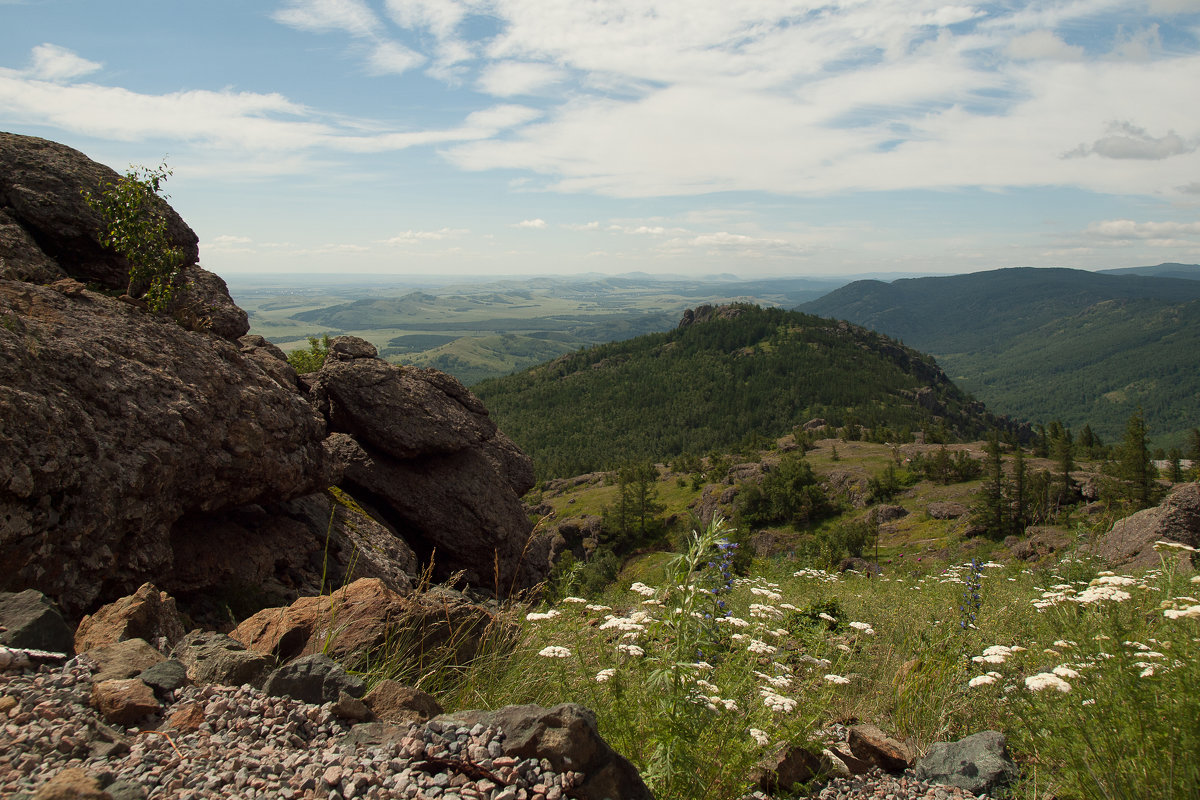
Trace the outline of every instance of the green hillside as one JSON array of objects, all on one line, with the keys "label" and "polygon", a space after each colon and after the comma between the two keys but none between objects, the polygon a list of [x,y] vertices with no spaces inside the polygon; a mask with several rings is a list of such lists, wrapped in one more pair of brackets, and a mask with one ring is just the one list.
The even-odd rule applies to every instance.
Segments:
[{"label": "green hillside", "polygon": [[1200,370],[1195,369],[1200,340],[1200,281],[1137,275],[1104,275],[1077,270],[1020,268],[946,277],[897,280],[890,284],[874,281],[856,282],[800,307],[804,311],[840,318],[878,330],[934,355],[952,378],[995,411],[1021,419],[1048,421],[1057,419],[1076,429],[1085,423],[1109,442],[1120,437],[1129,416],[1141,405],[1156,444],[1181,444],[1185,430],[1196,425],[1200,410]]},{"label": "green hillside", "polygon": [[485,381],[473,387],[502,429],[530,454],[541,477],[575,475],[642,459],[662,460],[684,453],[698,454],[734,446],[752,437],[777,437],[813,418],[823,418],[833,425],[860,425],[901,438],[904,430],[932,428],[942,420],[948,435],[974,436],[990,423],[980,406],[951,383],[929,358],[870,330],[794,312],[739,304],[729,307],[732,318],[719,318],[629,340],[592,347],[511,376]]}]

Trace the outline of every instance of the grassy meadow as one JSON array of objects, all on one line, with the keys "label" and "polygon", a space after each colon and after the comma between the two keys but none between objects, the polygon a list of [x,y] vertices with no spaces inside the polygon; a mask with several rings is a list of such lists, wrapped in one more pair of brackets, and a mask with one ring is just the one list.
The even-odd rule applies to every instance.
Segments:
[{"label": "grassy meadow", "polygon": [[[558,576],[537,605],[509,604],[472,663],[415,673],[401,658],[378,665],[372,677],[397,676],[434,693],[448,710],[532,703],[578,702],[595,711],[605,740],[634,763],[660,800],[739,799],[749,789],[748,774],[768,750],[785,741],[821,751],[821,729],[835,723],[871,722],[923,754],[931,745],[992,728],[1004,732],[1023,776],[1004,796],[1026,800],[1089,798],[1195,798],[1200,793],[1200,576],[1179,560],[1181,549],[1162,548],[1162,568],[1142,573],[1110,572],[1081,552],[1111,521],[1079,514],[1059,521],[1076,545],[1036,564],[1013,559],[1002,543],[965,538],[965,521],[931,519],[923,510],[936,500],[969,503],[979,481],[944,485],[921,481],[890,500],[910,512],[882,529],[879,560],[884,573],[834,572],[787,539],[803,535],[782,528],[735,571],[739,535],[732,522],[720,521],[626,560],[615,582],[585,594],[572,571]],[[895,459],[891,447],[826,439],[807,455],[820,475],[844,471],[861,480],[877,474]],[[599,514],[615,499],[615,486],[596,476],[555,491],[543,485],[531,498],[562,518]],[[684,517],[702,491],[684,475],[661,468],[658,487],[665,514]]]},{"label": "grassy meadow", "polygon": [[767,749],[780,742],[808,743],[819,753],[819,731],[832,722],[871,721],[923,753],[931,744],[994,728],[1005,732],[1023,779],[1008,791],[1012,798],[1190,798],[1200,791],[1200,695],[1200,577],[1167,567],[1140,575],[1114,574],[1075,556],[1036,568],[978,560],[939,567],[889,570],[880,576],[809,569],[787,558],[756,559],[747,577],[729,573],[721,540],[727,530],[717,525],[692,537],[684,554],[643,559],[598,597],[566,597],[550,606],[508,608],[505,634],[471,664],[455,673],[428,672],[426,684],[449,709],[576,701],[596,711],[603,736],[640,769],[658,798],[739,798],[748,788],[746,776]]}]

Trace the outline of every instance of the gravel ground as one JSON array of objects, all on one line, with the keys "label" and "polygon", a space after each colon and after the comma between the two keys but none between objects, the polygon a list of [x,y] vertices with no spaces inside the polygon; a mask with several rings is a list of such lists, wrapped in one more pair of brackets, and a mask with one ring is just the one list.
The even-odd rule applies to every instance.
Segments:
[{"label": "gravel ground", "polygon": [[[578,772],[554,773],[547,760],[517,759],[502,755],[503,733],[490,728],[445,726],[435,721],[410,727],[405,737],[383,746],[358,746],[342,741],[350,725],[333,714],[331,704],[316,706],[288,698],[270,697],[251,687],[184,687],[169,698],[162,718],[186,707],[203,708],[203,723],[194,731],[108,727],[90,706],[92,664],[79,657],[61,668],[42,667],[38,672],[0,673],[0,796],[23,800],[62,769],[79,767],[98,777],[115,800],[231,798],[320,798],[327,800],[422,798],[442,800],[561,800],[584,779]],[[877,770],[862,776],[834,779],[811,797],[821,800],[951,800],[977,800],[969,791],[920,782],[911,773],[895,776]],[[771,800],[757,791],[746,800]]]},{"label": "gravel ground", "polygon": [[[350,726],[333,715],[330,705],[316,706],[285,698],[269,697],[251,687],[187,687],[178,691],[163,716],[194,702],[203,704],[204,721],[195,732],[124,729],[105,726],[90,706],[91,667],[77,658],[61,669],[0,675],[0,796],[18,798],[31,793],[64,768],[77,767],[102,777],[110,794],[124,798],[266,798],[437,798],[441,800],[558,800],[583,777],[577,772],[553,773],[547,760],[521,760],[501,755],[502,734],[490,728],[443,726],[436,722],[411,726],[406,736],[392,744],[364,747],[341,742]],[[107,738],[128,741],[128,747],[103,740]]]}]

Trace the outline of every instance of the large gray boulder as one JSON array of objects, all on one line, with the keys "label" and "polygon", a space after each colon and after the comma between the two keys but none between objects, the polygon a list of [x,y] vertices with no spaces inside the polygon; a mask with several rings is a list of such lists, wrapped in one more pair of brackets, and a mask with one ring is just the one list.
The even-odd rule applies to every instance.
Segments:
[{"label": "large gray boulder", "polygon": [[503,747],[504,755],[520,759],[530,758],[547,759],[555,772],[576,771],[584,773],[584,782],[572,789],[572,796],[584,800],[653,800],[653,796],[631,763],[611,748],[598,733],[595,717],[590,710],[574,703],[565,703],[549,708],[533,705],[509,706],[493,711],[467,710],[437,717],[431,722],[470,727],[476,724],[497,729],[504,733]]},{"label": "large gray boulder", "polygon": [[[1200,482],[1179,485],[1156,507],[1143,510],[1114,523],[1110,531],[1100,537],[1094,548],[1095,553],[1115,566],[1121,566],[1133,569],[1158,567],[1161,562],[1161,556],[1154,546],[1157,541],[1175,542],[1200,549]],[[1181,566],[1190,568],[1190,552],[1166,550],[1163,554],[1168,558],[1178,558]]]},{"label": "large gray boulder", "polygon": [[931,746],[929,753],[916,764],[916,776],[919,780],[958,787],[976,795],[991,794],[1016,779],[1018,772],[1017,766],[1007,753],[1005,736],[997,731],[984,731],[951,743],[939,742]]},{"label": "large gray boulder", "polygon": [[200,686],[212,684],[232,686],[251,685],[260,686],[273,664],[272,659],[249,650],[239,641],[220,633],[196,630],[188,633],[174,649],[172,656],[185,666],[187,679]]},{"label": "large gray boulder", "polygon": [[57,605],[38,590],[28,589],[21,592],[0,592],[0,646],[63,653],[70,655],[74,653],[74,633],[65,621]]},{"label": "large gray boulder", "polygon": [[534,537],[532,525],[519,498],[534,485],[532,462],[499,430],[480,401],[453,378],[437,371],[395,366],[374,358],[374,346],[353,337],[338,337],[331,341],[331,355],[320,371],[304,377],[313,402],[327,418],[331,434],[326,444],[344,468],[343,486],[356,496],[370,498],[371,509],[424,560],[436,551],[435,576],[442,579],[460,571],[468,584],[504,595],[536,585],[548,574],[548,538]]},{"label": "large gray boulder", "polygon": [[326,655],[318,653],[298,658],[290,663],[280,667],[270,674],[263,685],[263,691],[269,696],[287,696],[312,704],[321,704],[327,702],[337,702],[343,692],[351,697],[360,698],[366,693],[366,686],[362,679],[350,674]]}]

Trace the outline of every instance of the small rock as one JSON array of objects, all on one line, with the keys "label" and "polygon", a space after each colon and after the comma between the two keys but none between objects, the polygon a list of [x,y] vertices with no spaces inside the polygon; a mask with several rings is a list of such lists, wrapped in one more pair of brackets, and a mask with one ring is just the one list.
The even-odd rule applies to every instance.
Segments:
[{"label": "small rock", "polygon": [[857,757],[871,762],[888,772],[900,773],[913,764],[913,757],[909,748],[904,744],[888,736],[875,725],[861,724],[850,727],[848,740],[851,752]]},{"label": "small rock", "polygon": [[138,678],[118,680],[108,680],[93,684],[91,702],[109,722],[122,725],[130,725],[160,711],[161,707],[152,690]]},{"label": "small rock", "polygon": [[62,770],[33,793],[34,800],[111,800],[111,795],[102,789],[98,780],[82,769],[72,768]]}]

